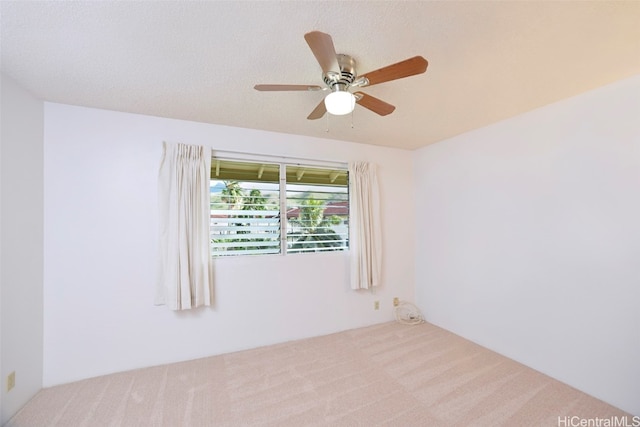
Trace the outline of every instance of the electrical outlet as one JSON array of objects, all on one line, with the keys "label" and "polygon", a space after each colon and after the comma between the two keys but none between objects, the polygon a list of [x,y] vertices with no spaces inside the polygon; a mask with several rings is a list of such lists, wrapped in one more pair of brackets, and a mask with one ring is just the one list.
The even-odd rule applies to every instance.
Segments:
[{"label": "electrical outlet", "polygon": [[398,306],[400,301],[398,297],[394,297],[393,300],[393,306],[396,307]]},{"label": "electrical outlet", "polygon": [[15,387],[15,371],[14,371],[10,373],[7,378],[7,391],[9,391],[13,388]]},{"label": "electrical outlet", "polygon": [[380,302],[378,301],[374,301],[374,310],[379,310],[380,306]]}]

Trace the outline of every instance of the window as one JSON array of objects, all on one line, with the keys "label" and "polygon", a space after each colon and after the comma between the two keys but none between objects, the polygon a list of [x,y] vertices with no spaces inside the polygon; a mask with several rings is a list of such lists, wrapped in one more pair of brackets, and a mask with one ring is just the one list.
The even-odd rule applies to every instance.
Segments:
[{"label": "window", "polygon": [[348,174],[346,169],[325,168],[290,164],[239,161],[214,158],[212,162],[211,181],[211,243],[213,256],[245,255],[339,251],[347,249],[349,231]]}]

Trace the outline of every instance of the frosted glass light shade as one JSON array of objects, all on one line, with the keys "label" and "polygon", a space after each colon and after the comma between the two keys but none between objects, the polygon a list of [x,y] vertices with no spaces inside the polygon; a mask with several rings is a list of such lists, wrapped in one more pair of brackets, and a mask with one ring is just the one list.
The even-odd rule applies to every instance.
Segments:
[{"label": "frosted glass light shade", "polygon": [[324,98],[325,106],[328,112],[333,115],[344,115],[352,112],[355,106],[355,99],[354,95],[349,92],[343,91],[337,91],[331,93]]}]

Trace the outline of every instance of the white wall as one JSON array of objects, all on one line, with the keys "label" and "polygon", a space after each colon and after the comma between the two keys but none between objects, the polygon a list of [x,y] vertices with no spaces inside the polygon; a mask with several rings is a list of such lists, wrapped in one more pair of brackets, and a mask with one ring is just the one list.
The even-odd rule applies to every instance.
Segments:
[{"label": "white wall", "polygon": [[[414,300],[413,181],[411,152],[332,140],[304,137],[45,103],[44,172],[45,177],[44,386],[48,386],[118,371],[200,357],[333,332],[392,320],[392,297]],[[366,160],[378,163],[383,204],[385,259],[383,266],[384,284],[374,293],[349,290],[347,253],[337,253],[227,258],[216,261],[216,307],[178,313],[153,305],[157,247],[157,176],[163,140],[208,145],[218,149],[339,161]],[[381,301],[381,310],[373,311],[373,300]]]},{"label": "white wall", "polygon": [[[0,425],[4,423],[42,387],[43,341],[43,139],[43,104],[21,88],[11,79],[2,74],[0,83],[1,101],[1,116],[0,201],[1,210],[0,231],[0,274],[1,286],[0,345],[1,412]],[[7,377],[13,370],[16,374],[16,386],[8,393],[6,384]]]},{"label": "white wall", "polygon": [[430,321],[521,362],[636,415],[640,413],[640,78],[640,75],[419,150],[415,161],[417,225],[416,299]]}]

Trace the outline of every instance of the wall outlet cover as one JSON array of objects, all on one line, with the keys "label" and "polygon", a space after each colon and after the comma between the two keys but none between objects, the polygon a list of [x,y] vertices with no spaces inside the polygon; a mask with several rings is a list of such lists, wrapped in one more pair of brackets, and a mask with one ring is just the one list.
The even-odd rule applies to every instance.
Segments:
[{"label": "wall outlet cover", "polygon": [[15,387],[15,371],[12,371],[7,377],[7,391],[9,391]]}]

